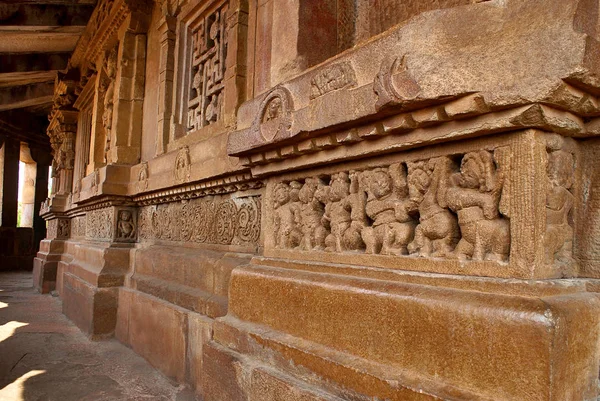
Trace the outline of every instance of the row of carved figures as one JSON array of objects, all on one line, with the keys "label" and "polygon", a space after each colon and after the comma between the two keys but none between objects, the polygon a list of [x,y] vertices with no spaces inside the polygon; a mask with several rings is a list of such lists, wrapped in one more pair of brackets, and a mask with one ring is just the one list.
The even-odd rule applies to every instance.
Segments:
[{"label": "row of carved figures", "polygon": [[398,163],[383,167],[360,171],[339,172],[330,176],[317,176],[295,181],[276,183],[273,193],[275,247],[283,249],[322,250],[332,252],[363,252],[369,254],[396,255],[412,255],[466,259],[507,261],[510,248],[510,231],[508,218],[500,213],[499,208],[504,178],[491,152],[483,150],[454,158],[445,156],[416,162]]}]

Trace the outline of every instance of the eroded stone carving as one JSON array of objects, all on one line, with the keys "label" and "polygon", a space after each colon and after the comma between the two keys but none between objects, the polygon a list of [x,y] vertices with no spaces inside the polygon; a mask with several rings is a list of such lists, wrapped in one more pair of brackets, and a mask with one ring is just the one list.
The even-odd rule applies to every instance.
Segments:
[{"label": "eroded stone carving", "polygon": [[509,219],[498,210],[504,181],[503,171],[497,166],[491,151],[479,151],[453,157],[441,157],[374,168],[361,171],[356,170],[285,182],[276,183],[272,191],[273,211],[273,231],[274,247],[282,249],[321,250],[332,252],[355,252],[384,255],[407,255],[427,257],[507,261],[510,248]]},{"label": "eroded stone carving", "polygon": [[227,46],[227,38],[226,25],[228,5],[225,3],[208,15],[204,16],[191,26],[192,56],[191,83],[189,92],[188,109],[188,120],[187,127],[188,131],[193,131],[216,122],[220,118],[223,99],[224,78],[226,66]]},{"label": "eroded stone carving", "polygon": [[407,101],[415,99],[421,91],[420,86],[412,76],[408,70],[406,56],[402,56],[394,59],[388,58],[383,62],[374,82],[374,90],[378,97],[376,104],[378,110],[388,106],[399,105]]},{"label": "eroded stone carving", "polygon": [[503,173],[497,169],[491,152],[483,150],[466,154],[461,161],[460,172],[451,175],[452,187],[448,189],[446,199],[451,210],[456,211],[461,234],[461,238],[453,254],[459,258],[471,258],[475,260],[487,260],[506,261],[508,257],[510,248],[510,230],[509,221],[499,214],[499,205],[504,178]]},{"label": "eroded stone carving", "polygon": [[181,183],[188,182],[190,177],[191,168],[190,163],[190,159],[189,150],[188,146],[183,146],[179,151],[176,158],[174,171],[176,183]]},{"label": "eroded stone carving", "polygon": [[92,239],[99,239],[104,240],[113,238],[114,228],[114,208],[110,207],[108,208],[92,210],[86,214],[86,237]]},{"label": "eroded stone carving", "polygon": [[71,219],[71,237],[77,238],[84,237],[85,235],[85,216],[78,216]]},{"label": "eroded stone carving", "polygon": [[117,227],[117,240],[133,240],[136,236],[136,232],[135,215],[133,211],[128,209],[119,210],[118,214]]},{"label": "eroded stone carving", "polygon": [[70,219],[59,218],[53,219],[48,221],[47,234],[49,238],[64,239],[68,239],[70,235]]},{"label": "eroded stone carving", "polygon": [[271,91],[262,102],[260,106],[260,111],[253,123],[253,130],[258,131],[264,140],[269,141],[276,139],[281,139],[287,137],[292,124],[292,116],[293,104],[291,95],[288,90],[282,87],[278,87]]},{"label": "eroded stone carving", "polygon": [[105,76],[100,89],[103,94],[103,109],[102,122],[105,132],[105,162],[108,162],[107,156],[111,146],[113,115],[115,91],[115,83],[117,71],[117,49],[116,47],[106,53],[103,69],[105,73]]},{"label": "eroded stone carving", "polygon": [[411,162],[407,163],[408,169],[408,184],[410,201],[417,206],[419,214],[419,224],[416,228],[414,240],[408,247],[409,253],[424,256],[442,257],[449,256],[460,238],[460,233],[456,216],[447,209],[446,194],[448,187],[448,179],[453,167],[453,161],[448,157],[440,157],[425,161]]},{"label": "eroded stone carving", "polygon": [[69,238],[70,234],[70,219],[58,219],[57,230],[57,238],[64,239]]},{"label": "eroded stone carving", "polygon": [[140,167],[140,169],[138,174],[137,191],[141,192],[145,191],[148,187],[148,179],[149,177],[148,164],[147,162],[143,162]]},{"label": "eroded stone carving", "polygon": [[349,87],[356,85],[356,78],[354,70],[349,62],[333,65],[316,75],[311,81],[311,88],[310,99],[314,99],[333,91]]},{"label": "eroded stone carving", "polygon": [[100,176],[98,168],[97,170],[96,168],[92,174],[92,178],[91,187],[92,193],[97,194],[98,194],[99,190],[100,180]]},{"label": "eroded stone carving", "polygon": [[366,173],[368,182],[366,212],[368,216],[373,222],[372,227],[365,227],[362,231],[362,237],[367,247],[366,253],[379,253],[385,255],[392,255],[407,254],[407,246],[412,241],[414,234],[415,222],[410,215],[411,203],[407,197],[408,193],[405,168],[402,164],[395,164],[386,169],[376,169]]},{"label": "eroded stone carving", "polygon": [[300,218],[299,215],[299,206],[298,189],[292,189],[293,183],[289,184],[285,183],[278,183],[274,190],[274,218],[275,240],[276,246],[283,248],[293,248],[299,245],[302,237],[302,233],[299,227]]},{"label": "eroded stone carving", "polygon": [[259,197],[231,198],[216,196],[209,196],[185,201],[143,207],[139,209],[138,224],[138,238],[145,240],[165,240],[227,245],[257,244],[260,234],[260,220],[261,206]]},{"label": "eroded stone carving", "polygon": [[564,264],[572,262],[573,234],[573,220],[572,211],[574,203],[574,198],[572,191],[575,169],[575,159],[573,154],[563,148],[564,138],[555,137],[547,142],[547,179],[548,177],[546,196],[546,231],[544,240],[545,262],[549,264],[559,263]]}]

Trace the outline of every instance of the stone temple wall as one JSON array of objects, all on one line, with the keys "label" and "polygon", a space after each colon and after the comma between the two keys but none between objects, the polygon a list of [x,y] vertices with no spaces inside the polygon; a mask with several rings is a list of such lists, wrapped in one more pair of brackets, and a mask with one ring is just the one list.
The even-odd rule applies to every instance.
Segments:
[{"label": "stone temple wall", "polygon": [[190,384],[206,401],[371,400],[592,400],[599,396],[600,332],[600,206],[598,166],[600,124],[599,1],[566,0],[410,1],[338,0],[211,0],[104,0],[99,3],[70,61],[71,69],[57,80],[49,133],[54,152],[54,191],[41,210],[49,229],[35,261],[34,280],[40,291],[58,291],[65,314],[94,339],[117,337],[173,379]]}]

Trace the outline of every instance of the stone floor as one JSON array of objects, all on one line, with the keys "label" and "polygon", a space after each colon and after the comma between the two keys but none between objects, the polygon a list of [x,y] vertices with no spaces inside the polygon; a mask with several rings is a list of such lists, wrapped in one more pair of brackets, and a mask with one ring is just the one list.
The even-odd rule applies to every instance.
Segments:
[{"label": "stone floor", "polygon": [[30,273],[0,273],[0,401],[16,400],[35,401],[63,401],[154,400],[190,401],[195,399],[192,391],[169,380],[131,350],[114,340],[92,342],[61,313],[61,303],[58,298],[37,293],[32,287],[32,278]]}]

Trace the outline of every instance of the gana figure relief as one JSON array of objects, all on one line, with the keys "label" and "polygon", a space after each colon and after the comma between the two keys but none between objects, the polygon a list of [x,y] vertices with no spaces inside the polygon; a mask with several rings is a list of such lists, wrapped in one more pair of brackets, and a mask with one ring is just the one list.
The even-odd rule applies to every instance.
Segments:
[{"label": "gana figure relief", "polygon": [[355,170],[311,177],[301,180],[277,183],[273,190],[273,212],[274,244],[276,248],[332,252],[351,252],[382,255],[487,260],[507,262],[510,249],[510,227],[508,218],[500,213],[499,207],[504,181],[504,176],[491,151],[482,150],[461,155],[440,157],[412,162],[398,163],[366,170]]}]

